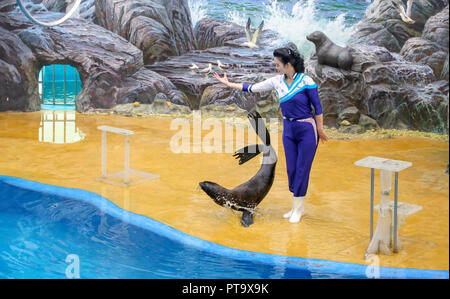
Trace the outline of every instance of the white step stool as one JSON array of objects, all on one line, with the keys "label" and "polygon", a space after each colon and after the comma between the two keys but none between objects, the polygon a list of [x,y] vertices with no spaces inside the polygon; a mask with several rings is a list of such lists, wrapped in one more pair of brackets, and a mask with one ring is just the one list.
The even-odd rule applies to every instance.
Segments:
[{"label": "white step stool", "polygon": [[[370,156],[355,162],[355,165],[363,167],[371,168],[371,195],[370,218],[370,243],[366,252],[366,257],[372,253],[390,254],[389,248],[392,247],[394,253],[398,252],[398,231],[401,225],[405,220],[407,216],[420,210],[420,206],[404,203],[398,203],[398,172],[413,166],[411,162],[401,161]],[[377,228],[374,236],[373,231],[374,173],[374,169],[380,169],[381,189],[381,194],[380,205],[376,206],[379,211],[379,216]],[[393,204],[390,200],[390,193],[392,185],[392,172],[395,172],[395,195]],[[400,223],[398,220],[398,214],[400,214]]]},{"label": "white step stool", "polygon": [[[127,187],[145,182],[146,181],[158,178],[161,176],[133,169],[130,168],[130,141],[129,137],[135,133],[129,130],[107,126],[99,126],[97,129],[102,131],[102,173],[101,177],[95,179],[97,181],[121,187]],[[125,136],[124,157],[124,170],[111,174],[107,175],[107,132],[113,133]],[[131,182],[129,178],[132,176],[138,177],[138,180]]]}]

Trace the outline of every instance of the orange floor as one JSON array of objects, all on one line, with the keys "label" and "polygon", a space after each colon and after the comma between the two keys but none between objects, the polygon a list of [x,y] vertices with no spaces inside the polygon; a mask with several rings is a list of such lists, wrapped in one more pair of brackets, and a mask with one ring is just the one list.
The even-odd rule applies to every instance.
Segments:
[{"label": "orange floor", "polygon": [[[240,167],[230,153],[193,153],[175,154],[168,144],[178,130],[170,130],[171,119],[151,118],[134,118],[112,115],[85,115],[76,113],[74,121],[66,114],[66,136],[55,137],[68,141],[75,136],[86,136],[82,140],[67,145],[39,141],[50,140],[57,135],[61,127],[48,116],[44,119],[40,112],[30,113],[0,113],[0,175],[13,176],[53,185],[87,190],[101,195],[127,210],[150,217],[196,237],[234,248],[265,253],[365,264],[363,259],[369,236],[370,169],[355,166],[354,162],[367,156],[376,156],[413,162],[413,166],[399,173],[399,201],[421,205],[424,209],[408,217],[399,234],[404,247],[398,254],[380,257],[380,266],[444,270],[449,270],[449,176],[444,174],[449,152],[449,143],[423,138],[400,137],[380,140],[332,140],[319,146],[312,170],[306,202],[306,214],[299,224],[291,224],[281,216],[291,208],[291,195],[287,187],[287,175],[280,133],[278,140],[279,159],[275,181],[270,191],[259,207],[254,225],[244,229],[240,224],[240,214],[216,205],[198,186],[199,181],[212,180],[230,189],[250,179],[260,167],[260,159],[254,159]],[[127,188],[122,188],[94,181],[101,173],[101,133],[96,128],[101,124],[133,130],[135,134],[131,136],[131,168],[158,174],[160,178]],[[123,161],[123,137],[108,134],[108,173],[121,170]],[[376,171],[375,204],[379,199],[379,179]],[[203,138],[209,134],[207,130],[202,132]]]}]

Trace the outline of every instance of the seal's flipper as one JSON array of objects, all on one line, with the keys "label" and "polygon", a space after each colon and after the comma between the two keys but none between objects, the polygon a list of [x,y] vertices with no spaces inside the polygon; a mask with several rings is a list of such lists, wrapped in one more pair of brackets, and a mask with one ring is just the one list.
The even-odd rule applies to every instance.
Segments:
[{"label": "seal's flipper", "polygon": [[265,146],[261,144],[258,144],[254,145],[250,145],[240,149],[236,151],[234,155],[232,156],[239,160],[239,165],[243,164],[248,161],[255,157],[262,152],[263,152],[264,147]]},{"label": "seal's flipper", "polygon": [[241,222],[242,226],[247,227],[248,227],[254,223],[253,218],[253,214],[250,212],[246,210],[244,210],[242,215]]},{"label": "seal's flipper", "polygon": [[248,113],[248,117],[250,122],[256,133],[266,146],[268,146],[271,144],[270,139],[270,135],[264,122],[264,120],[260,114],[256,111],[255,111]]}]

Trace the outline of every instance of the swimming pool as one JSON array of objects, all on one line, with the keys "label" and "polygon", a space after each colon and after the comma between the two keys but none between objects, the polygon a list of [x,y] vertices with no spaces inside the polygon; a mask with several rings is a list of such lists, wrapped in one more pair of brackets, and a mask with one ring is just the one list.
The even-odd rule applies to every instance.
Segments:
[{"label": "swimming pool", "polygon": [[[226,247],[190,236],[152,219],[123,210],[99,195],[79,189],[71,189],[47,185],[9,176],[0,176],[0,278],[69,278],[76,259],[80,278],[265,278],[367,278],[366,274],[367,266],[354,264],[273,255],[244,251]],[[380,278],[449,278],[448,271],[401,269],[380,267]]]}]

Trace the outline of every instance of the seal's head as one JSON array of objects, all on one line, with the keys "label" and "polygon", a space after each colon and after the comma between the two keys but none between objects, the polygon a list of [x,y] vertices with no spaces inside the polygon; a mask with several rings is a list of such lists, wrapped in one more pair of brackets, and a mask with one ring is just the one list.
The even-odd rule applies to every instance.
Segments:
[{"label": "seal's head", "polygon": [[226,189],[219,185],[213,182],[207,181],[206,181],[198,183],[203,191],[208,194],[208,196],[212,198],[216,203],[220,204],[224,204]]},{"label": "seal's head", "polygon": [[316,31],[310,34],[306,37],[307,40],[313,42],[316,46],[320,46],[322,43],[328,39],[326,35],[322,32],[320,31]]}]

